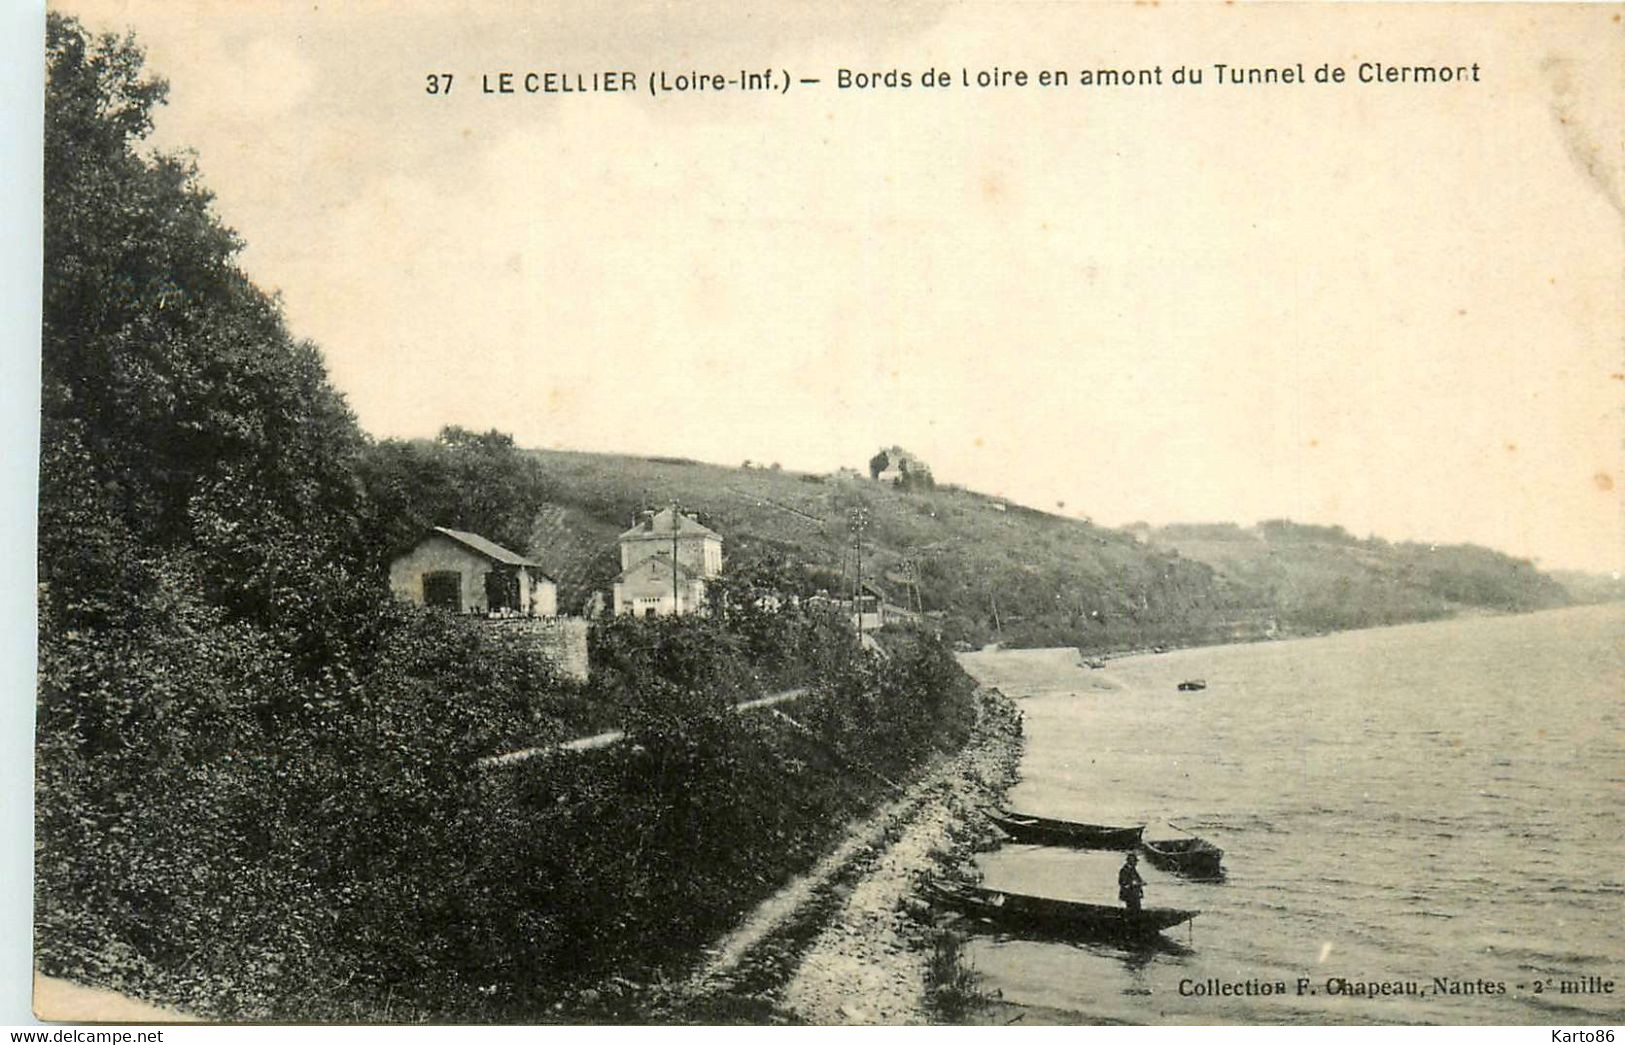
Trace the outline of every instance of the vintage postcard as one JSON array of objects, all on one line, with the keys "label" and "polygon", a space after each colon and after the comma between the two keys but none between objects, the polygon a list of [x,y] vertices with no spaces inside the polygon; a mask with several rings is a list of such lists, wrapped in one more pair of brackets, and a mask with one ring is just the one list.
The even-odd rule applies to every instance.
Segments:
[{"label": "vintage postcard", "polygon": [[748,4],[59,0],[46,21],[34,968],[39,1019],[225,1023],[1539,1025],[1584,1044],[1625,1014],[1624,782],[1625,9],[1611,5],[1369,5],[945,2]]}]

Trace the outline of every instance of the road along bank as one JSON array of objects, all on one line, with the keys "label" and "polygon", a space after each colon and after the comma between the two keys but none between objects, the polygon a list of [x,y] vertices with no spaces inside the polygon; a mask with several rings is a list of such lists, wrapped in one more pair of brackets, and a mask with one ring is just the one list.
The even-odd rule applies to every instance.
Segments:
[{"label": "road along bank", "polygon": [[933,876],[963,877],[973,872],[969,858],[997,837],[984,814],[1013,782],[1021,748],[1021,713],[995,689],[977,688],[977,723],[962,750],[944,757],[899,796],[856,825],[830,856],[764,903],[720,944],[686,989],[690,1014],[831,1024],[924,1024],[943,1018],[931,995],[933,961],[937,961],[941,930],[934,927],[929,908],[916,896],[920,880]]}]

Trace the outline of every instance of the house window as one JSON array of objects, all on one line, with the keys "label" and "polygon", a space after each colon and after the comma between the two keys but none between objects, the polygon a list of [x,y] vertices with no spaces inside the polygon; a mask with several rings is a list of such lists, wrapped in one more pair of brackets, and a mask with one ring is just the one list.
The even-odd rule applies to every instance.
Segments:
[{"label": "house window", "polygon": [[462,583],[461,574],[456,571],[437,571],[424,574],[422,579],[423,589],[423,602],[425,606],[444,609],[457,614],[462,611]]}]

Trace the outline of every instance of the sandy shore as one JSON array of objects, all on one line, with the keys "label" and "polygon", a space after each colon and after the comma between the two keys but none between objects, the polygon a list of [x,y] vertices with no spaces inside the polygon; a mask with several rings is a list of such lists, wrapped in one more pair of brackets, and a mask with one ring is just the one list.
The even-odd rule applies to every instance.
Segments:
[{"label": "sandy shore", "polygon": [[1122,682],[1108,669],[1086,668],[1083,656],[1073,647],[1058,647],[974,652],[958,655],[961,666],[982,685],[996,687],[1021,696],[1052,691],[1111,691],[1123,688]]}]

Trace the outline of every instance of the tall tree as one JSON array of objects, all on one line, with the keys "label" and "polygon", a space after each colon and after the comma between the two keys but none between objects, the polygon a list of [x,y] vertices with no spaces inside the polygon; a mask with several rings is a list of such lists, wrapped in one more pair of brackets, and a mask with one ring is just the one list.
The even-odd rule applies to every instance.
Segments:
[{"label": "tall tree", "polygon": [[377,574],[363,554],[354,463],[365,441],[343,399],[329,384],[319,351],[286,331],[277,302],[256,288],[234,263],[241,241],[215,217],[192,160],[144,147],[167,85],[143,72],[143,54],[131,37],[91,36],[73,18],[48,17],[45,131],[45,265],[42,370],[41,576],[53,589],[53,607],[69,614],[111,601],[88,597],[131,577],[126,565],[131,555],[185,557],[203,596],[236,618],[267,627],[313,667],[330,653],[344,614],[376,594]]}]

